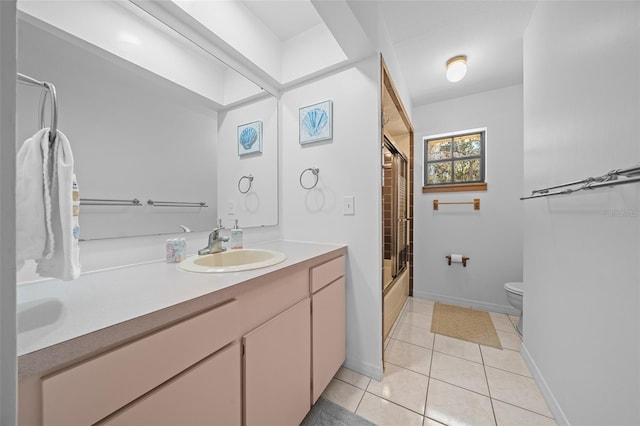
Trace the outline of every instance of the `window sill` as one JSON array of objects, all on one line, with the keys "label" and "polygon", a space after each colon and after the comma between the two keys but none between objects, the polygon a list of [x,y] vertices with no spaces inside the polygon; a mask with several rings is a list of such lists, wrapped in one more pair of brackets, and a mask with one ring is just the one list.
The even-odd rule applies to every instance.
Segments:
[{"label": "window sill", "polygon": [[475,191],[487,191],[487,182],[484,183],[455,184],[448,185],[428,186],[423,186],[422,191],[424,193],[433,193],[452,192]]}]

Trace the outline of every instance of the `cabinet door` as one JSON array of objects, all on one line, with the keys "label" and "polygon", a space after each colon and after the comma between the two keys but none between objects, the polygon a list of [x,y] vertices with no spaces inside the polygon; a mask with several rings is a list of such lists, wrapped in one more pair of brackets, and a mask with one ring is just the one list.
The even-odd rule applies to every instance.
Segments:
[{"label": "cabinet door", "polygon": [[345,342],[346,338],[345,323],[345,279],[342,277],[312,295],[312,389],[313,403],[315,403],[344,361],[345,357]]},{"label": "cabinet door", "polygon": [[262,425],[299,425],[310,408],[310,392],[311,372],[310,359],[311,353],[310,300],[307,298],[300,302],[251,332],[244,337],[245,407],[245,426]]},{"label": "cabinet door", "polygon": [[195,426],[206,425],[241,425],[241,348],[239,343],[234,343],[202,361],[170,381],[151,392],[108,419],[101,425],[118,426],[160,426],[191,425]]}]

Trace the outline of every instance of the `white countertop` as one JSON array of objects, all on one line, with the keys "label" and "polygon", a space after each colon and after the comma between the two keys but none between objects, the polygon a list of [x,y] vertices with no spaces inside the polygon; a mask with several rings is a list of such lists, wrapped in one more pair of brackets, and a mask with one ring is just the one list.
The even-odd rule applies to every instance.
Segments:
[{"label": "white countertop", "polygon": [[341,245],[279,241],[254,245],[250,248],[263,248],[284,252],[288,256],[284,262],[265,268],[241,272],[208,274],[188,272],[178,269],[176,263],[156,262],[84,274],[79,279],[68,282],[49,280],[19,285],[17,290],[18,330],[17,345],[18,357],[46,348],[182,303],[282,269],[346,247]]}]

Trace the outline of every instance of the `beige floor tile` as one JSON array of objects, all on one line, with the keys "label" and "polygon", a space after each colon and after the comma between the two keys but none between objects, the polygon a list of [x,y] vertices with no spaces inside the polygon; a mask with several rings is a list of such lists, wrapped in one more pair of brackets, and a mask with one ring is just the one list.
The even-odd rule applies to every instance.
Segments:
[{"label": "beige floor tile", "polygon": [[431,379],[429,386],[427,404],[425,415],[429,417],[448,425],[495,425],[491,402],[488,397],[437,380]]},{"label": "beige floor tile", "polygon": [[483,365],[474,362],[459,358],[437,352],[433,353],[431,372],[431,377],[435,378],[454,385],[489,396],[488,389],[484,368]]},{"label": "beige floor tile", "polygon": [[408,369],[427,376],[429,375],[432,351],[428,349],[398,340],[391,339],[391,341],[385,350],[385,361]]},{"label": "beige floor tile", "polygon": [[510,405],[494,399],[493,402],[494,411],[498,426],[510,426],[514,425],[525,426],[555,426],[558,424],[552,419],[521,408]]},{"label": "beige floor tile", "polygon": [[378,425],[383,426],[387,425],[392,426],[404,425],[409,426],[421,426],[424,418],[419,414],[397,405],[389,401],[367,392],[364,396],[356,412],[360,416]]},{"label": "beige floor tile", "polygon": [[479,345],[474,343],[438,334],[435,335],[434,350],[454,356],[476,362],[482,363],[482,360]]},{"label": "beige floor tile", "polygon": [[552,416],[534,380],[531,378],[486,366],[487,377],[492,398],[550,417]]},{"label": "beige floor tile", "polygon": [[434,334],[429,331],[431,330],[420,327],[416,327],[406,323],[398,322],[395,330],[392,336],[392,338],[416,345],[430,349],[432,349],[434,344]]},{"label": "beige floor tile", "polygon": [[426,300],[421,299],[409,298],[405,306],[405,310],[424,314],[429,315],[433,315],[434,302]]},{"label": "beige floor tile", "polygon": [[502,350],[485,346],[481,346],[481,349],[485,365],[497,368],[528,377],[532,377],[530,372],[521,355],[519,352],[507,349]]},{"label": "beige floor tile", "polygon": [[491,313],[491,318],[493,323],[496,330],[500,330],[512,332],[516,331],[514,324],[511,321],[505,314],[495,314]]},{"label": "beige floor tile", "polygon": [[345,367],[341,367],[336,374],[335,377],[343,381],[348,383],[361,389],[366,389],[371,379],[370,378]]},{"label": "beige floor tile", "polygon": [[424,418],[423,426],[442,426],[443,424],[432,419],[425,417]]},{"label": "beige floor tile", "polygon": [[367,389],[367,391],[398,404],[404,407],[419,413],[423,413],[424,411],[428,382],[428,377],[420,374],[392,364],[385,364],[384,376],[382,381],[371,380]]},{"label": "beige floor tile", "polygon": [[499,330],[496,330],[497,333],[503,347],[503,348],[508,349],[519,351],[521,347],[521,340],[520,335],[516,332],[511,332]]},{"label": "beige floor tile", "polygon": [[329,384],[323,393],[322,396],[331,401],[355,413],[355,411],[363,396],[364,390],[334,378]]},{"label": "beige floor tile", "polygon": [[410,311],[405,311],[399,318],[399,322],[422,328],[429,330],[431,329],[432,316]]},{"label": "beige floor tile", "polygon": [[383,347],[385,349],[386,349],[390,341],[390,337],[387,337],[384,342]]}]

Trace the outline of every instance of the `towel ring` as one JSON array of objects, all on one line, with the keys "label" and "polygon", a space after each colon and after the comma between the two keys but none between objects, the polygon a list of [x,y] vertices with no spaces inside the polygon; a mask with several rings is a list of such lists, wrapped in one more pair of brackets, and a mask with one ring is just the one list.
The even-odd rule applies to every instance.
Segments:
[{"label": "towel ring", "polygon": [[[300,175],[299,181],[302,188],[308,190],[315,188],[318,183],[319,178],[318,176],[319,172],[319,168],[308,168],[304,170],[303,170],[301,174]],[[304,185],[302,180],[304,175],[309,171],[314,175],[315,179],[314,184],[308,187]]]},{"label": "towel ring", "polygon": [[40,109],[40,128],[45,128],[45,106],[48,94],[51,96],[51,122],[49,134],[49,140],[50,144],[53,144],[57,136],[57,123],[58,119],[57,114],[57,98],[55,86],[48,82],[41,82],[44,88],[41,92],[39,103]]},{"label": "towel ring", "polygon": [[[245,194],[249,192],[251,189],[254,178],[250,173],[250,175],[241,177],[238,182],[238,189],[241,194]],[[247,189],[243,191],[241,188],[241,184],[245,179],[248,180],[248,184]]]}]

